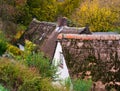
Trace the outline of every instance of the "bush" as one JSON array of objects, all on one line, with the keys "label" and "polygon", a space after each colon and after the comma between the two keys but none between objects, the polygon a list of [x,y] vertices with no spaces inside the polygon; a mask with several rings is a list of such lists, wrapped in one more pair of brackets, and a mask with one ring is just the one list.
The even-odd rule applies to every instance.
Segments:
[{"label": "bush", "polygon": [[46,78],[44,79],[34,78],[34,79],[26,81],[22,86],[21,86],[19,91],[61,91],[55,87],[52,87],[51,82],[50,84],[51,80]]},{"label": "bush", "polygon": [[10,44],[7,44],[7,52],[12,56],[16,58],[18,56],[22,56],[23,53],[25,53],[18,48]]},{"label": "bush", "polygon": [[36,46],[36,45],[31,42],[27,40],[26,39],[25,44],[24,59],[26,65],[30,67],[35,68],[38,70],[42,77],[52,77],[53,74],[55,70],[54,67],[51,67],[49,59],[44,57],[45,56],[41,53],[35,53],[33,52]]},{"label": "bush", "polygon": [[31,69],[30,69],[26,67],[20,63],[16,62],[16,61],[5,58],[1,58],[0,61],[0,84],[4,86],[10,90],[11,91],[60,91],[51,85],[51,80],[46,78],[41,78],[40,74],[38,74],[35,70]]},{"label": "bush", "polygon": [[89,0],[82,3],[82,4],[76,11],[73,15],[72,17],[73,21],[80,23],[79,24],[79,26],[86,26],[87,23],[89,25],[91,30],[94,31],[110,31],[114,29],[115,27],[116,29],[116,25],[115,24],[118,20],[118,16],[119,16],[117,12],[113,12],[112,8],[107,5],[106,6],[102,5],[105,3],[101,3],[100,0],[96,0],[90,1]]},{"label": "bush", "polygon": [[27,56],[33,54],[33,52],[36,47],[36,45],[30,41],[29,40],[25,40],[25,45],[24,56]]},{"label": "bush", "polygon": [[6,51],[7,47],[6,40],[4,35],[1,31],[0,34],[0,56]]},{"label": "bush", "polygon": [[34,67],[38,70],[42,77],[50,77],[51,78],[55,72],[55,67],[52,67],[50,64],[50,63],[49,59],[43,57],[45,56],[41,53],[37,53],[35,54],[26,56],[25,63],[26,61],[26,64],[30,67]]}]

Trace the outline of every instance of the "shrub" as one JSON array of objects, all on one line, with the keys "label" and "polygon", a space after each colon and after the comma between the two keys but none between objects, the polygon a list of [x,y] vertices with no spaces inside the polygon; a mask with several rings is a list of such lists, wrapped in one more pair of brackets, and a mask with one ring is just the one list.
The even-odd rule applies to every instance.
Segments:
[{"label": "shrub", "polygon": [[59,91],[59,90],[51,85],[51,80],[46,78],[41,78],[40,74],[39,74],[34,70],[32,70],[28,68],[24,65],[13,60],[12,60],[5,58],[1,58],[0,61],[0,84],[4,86],[10,90],[11,91]]},{"label": "shrub", "polygon": [[7,47],[6,40],[4,35],[1,31],[0,34],[0,56],[6,51]]},{"label": "shrub", "polygon": [[35,68],[38,70],[42,77],[52,77],[53,74],[55,70],[54,67],[51,67],[49,59],[44,57],[45,56],[41,53],[33,53],[34,49],[35,49],[36,45],[31,42],[27,40],[26,39],[25,44],[24,59],[26,65],[30,67]]},{"label": "shrub", "polygon": [[119,16],[117,12],[113,12],[113,11],[109,6],[105,6],[100,3],[100,0],[98,0],[88,1],[90,0],[83,2],[81,5],[76,11],[73,15],[72,17],[73,21],[78,22],[79,24],[79,26],[86,26],[87,23],[89,25],[91,30],[94,31],[108,31],[112,30],[116,27],[115,23],[116,23],[118,19],[118,15]]},{"label": "shrub", "polygon": [[7,52],[12,56],[16,58],[16,57],[21,55],[22,57],[23,52],[24,51],[22,51],[18,48],[10,44],[7,44]]},{"label": "shrub", "polygon": [[46,78],[44,79],[34,78],[34,79],[26,81],[20,88],[19,91],[61,91],[55,87],[52,87],[51,82],[50,84],[51,80]]},{"label": "shrub", "polygon": [[35,44],[28,40],[25,40],[25,45],[24,56],[27,56],[32,54],[36,46]]},{"label": "shrub", "polygon": [[35,74],[27,68],[24,66],[20,64],[15,62],[15,61],[12,62],[11,60],[7,59],[0,59],[0,83],[7,87],[9,90],[17,89],[18,91],[19,87],[20,86],[26,81],[35,77],[40,77],[38,76],[40,75],[37,76],[37,74]]},{"label": "shrub", "polygon": [[44,55],[41,53],[34,53],[36,54],[26,56],[25,62],[29,67],[33,67],[37,68],[37,69],[43,78],[44,77],[52,77],[53,75],[54,72],[55,74],[55,67],[52,67],[50,64],[50,62],[48,58],[44,58]]}]

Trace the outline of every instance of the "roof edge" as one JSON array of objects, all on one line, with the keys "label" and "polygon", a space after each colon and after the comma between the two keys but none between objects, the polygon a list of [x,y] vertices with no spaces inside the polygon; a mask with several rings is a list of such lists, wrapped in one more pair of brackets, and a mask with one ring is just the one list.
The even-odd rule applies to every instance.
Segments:
[{"label": "roof edge", "polygon": [[66,34],[60,33],[62,34],[59,34],[57,38],[58,40],[67,39],[73,39],[86,40],[120,40],[120,35],[93,35],[79,34]]}]

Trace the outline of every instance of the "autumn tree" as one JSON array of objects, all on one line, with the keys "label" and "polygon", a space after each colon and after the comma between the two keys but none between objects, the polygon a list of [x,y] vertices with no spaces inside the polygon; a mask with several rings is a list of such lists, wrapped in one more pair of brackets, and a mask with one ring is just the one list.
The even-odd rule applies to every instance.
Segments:
[{"label": "autumn tree", "polygon": [[112,12],[117,13],[117,18],[118,16],[117,20],[118,21],[114,23],[116,24],[114,25],[119,26],[119,30],[120,28],[120,0],[112,0],[110,1],[112,2],[108,1],[110,3],[106,5],[110,5],[109,6],[112,10]]},{"label": "autumn tree", "polygon": [[91,30],[94,31],[110,31],[116,28],[117,26],[114,24],[118,21],[118,17],[120,15],[116,12],[113,12],[113,9],[109,6],[111,5],[104,5],[109,3],[107,2],[103,2],[105,3],[101,2],[104,0],[99,1],[101,0],[85,0],[87,1],[83,2],[81,6],[73,13],[72,17],[73,21],[77,22],[79,25],[80,26],[86,26],[84,25],[89,24]]}]

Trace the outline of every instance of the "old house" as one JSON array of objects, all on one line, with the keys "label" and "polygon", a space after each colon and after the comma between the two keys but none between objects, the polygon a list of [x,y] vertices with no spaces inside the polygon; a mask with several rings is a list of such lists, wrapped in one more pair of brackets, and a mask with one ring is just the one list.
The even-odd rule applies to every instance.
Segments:
[{"label": "old house", "polygon": [[[65,60],[62,50],[62,47],[60,43],[57,38],[60,33],[68,34],[72,33],[70,34],[91,34],[91,32],[90,32],[88,27],[78,28],[72,27],[68,27],[67,24],[66,18],[58,18],[58,22],[57,23],[45,22],[41,22],[35,19],[33,19],[28,28],[21,37],[18,42],[19,43],[19,47],[22,48],[21,50],[25,49],[21,46],[24,46],[26,38],[28,40],[29,40],[38,45],[38,49],[39,51],[44,53],[44,55],[52,60],[53,60],[52,63],[53,65],[58,66],[58,70],[56,74],[58,74],[59,77],[56,80],[58,81],[54,83],[60,84],[59,83],[59,81],[63,80],[63,81],[69,77],[69,74],[67,66]],[[64,85],[64,82],[63,83]]]},{"label": "old house", "polygon": [[67,27],[66,20],[65,18],[59,18],[58,21],[58,23],[46,22],[41,22],[35,19],[33,19],[28,28],[21,37],[18,42],[19,43],[24,46],[25,39],[27,39],[38,45],[39,45],[39,50],[45,54],[45,55],[51,59],[53,58],[54,53],[56,45],[57,39],[58,34],[62,33],[67,34],[91,34],[91,32],[90,32],[88,27],[79,28],[71,27]]},{"label": "old house", "polygon": [[[88,27],[79,28],[73,27],[68,27],[65,18],[60,18],[62,19],[58,19],[58,23],[45,22],[41,22],[36,20],[33,20],[30,24],[27,30],[22,36],[18,42],[23,45],[24,45],[25,38],[33,42],[39,46],[39,48],[38,49],[45,54],[45,56],[49,57],[51,60],[56,57],[56,58],[60,60],[61,63],[60,64],[59,69],[63,69],[64,67],[62,66],[67,64],[68,70],[65,68],[67,76],[65,76],[63,77],[68,77],[70,72],[70,77],[75,78],[77,77],[78,78],[80,77],[84,79],[91,78],[94,82],[101,81],[103,85],[104,84],[106,87],[110,87],[112,86],[117,88],[115,89],[119,89],[120,87],[117,83],[120,82],[120,76],[119,78],[120,72],[120,66],[119,68],[120,62],[120,36],[119,34],[111,33],[91,33]],[[112,82],[114,84],[109,84]],[[59,53],[56,52],[58,51]],[[58,55],[60,56],[55,56]],[[65,61],[66,63],[63,62]]]}]

